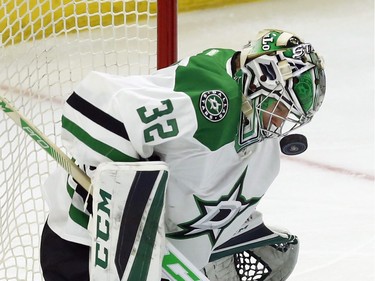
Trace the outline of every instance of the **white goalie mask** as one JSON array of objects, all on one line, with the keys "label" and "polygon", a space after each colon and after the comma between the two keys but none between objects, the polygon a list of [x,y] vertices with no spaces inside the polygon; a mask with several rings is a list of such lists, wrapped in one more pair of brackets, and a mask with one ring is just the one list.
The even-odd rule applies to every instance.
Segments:
[{"label": "white goalie mask", "polygon": [[[244,114],[250,119],[255,116],[257,123],[259,141],[264,138],[285,136],[293,130],[309,122],[320,107],[324,98],[326,85],[324,69],[322,60],[310,44],[304,43],[293,34],[278,30],[266,30],[261,33],[257,40],[248,44],[241,52],[242,78],[242,92],[248,102],[247,107],[253,109]],[[278,110],[281,106],[288,112],[283,116],[278,115]],[[272,118],[279,119],[279,125],[275,126]],[[271,116],[266,122],[265,115]]]}]

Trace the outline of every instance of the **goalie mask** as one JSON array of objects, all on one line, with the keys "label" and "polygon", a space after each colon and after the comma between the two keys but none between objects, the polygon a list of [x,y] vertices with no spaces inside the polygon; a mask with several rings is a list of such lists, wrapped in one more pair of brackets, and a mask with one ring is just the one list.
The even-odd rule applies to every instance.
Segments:
[{"label": "goalie mask", "polygon": [[322,60],[310,44],[304,42],[293,34],[278,30],[263,30],[255,41],[251,42],[241,51],[240,58],[242,75],[241,80],[244,99],[243,111],[257,135],[258,142],[265,138],[282,136],[286,135],[291,131],[309,122],[320,107],[325,94],[325,75]]}]

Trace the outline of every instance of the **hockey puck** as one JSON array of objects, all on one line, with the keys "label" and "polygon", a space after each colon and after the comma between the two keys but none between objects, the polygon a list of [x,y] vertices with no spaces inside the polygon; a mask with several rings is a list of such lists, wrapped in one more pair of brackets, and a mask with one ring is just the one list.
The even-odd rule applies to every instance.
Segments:
[{"label": "hockey puck", "polygon": [[302,153],[306,150],[308,146],[307,139],[304,135],[298,134],[293,134],[283,137],[280,141],[280,147],[283,154],[291,156],[297,155]]}]

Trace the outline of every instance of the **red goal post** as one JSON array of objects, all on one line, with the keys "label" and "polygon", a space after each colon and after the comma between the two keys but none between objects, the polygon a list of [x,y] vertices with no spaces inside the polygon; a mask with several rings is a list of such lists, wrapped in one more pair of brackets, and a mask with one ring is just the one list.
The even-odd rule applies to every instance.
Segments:
[{"label": "red goal post", "polygon": [[177,0],[158,0],[158,15],[157,19],[158,25],[157,38],[157,69],[163,68],[172,64],[177,61]]},{"label": "red goal post", "polygon": [[[120,1],[78,0],[61,0],[57,1],[47,0],[4,0],[0,8],[0,95],[8,100],[55,143],[61,147],[59,135],[62,105],[74,86],[92,69],[120,75],[148,74],[171,64],[177,60],[177,0],[124,0]],[[4,113],[0,114],[0,280],[14,281],[25,280],[43,280],[39,263],[39,241],[43,225],[48,214],[48,208],[43,201],[41,186],[47,177],[57,166],[56,162],[50,157],[11,120]]]}]

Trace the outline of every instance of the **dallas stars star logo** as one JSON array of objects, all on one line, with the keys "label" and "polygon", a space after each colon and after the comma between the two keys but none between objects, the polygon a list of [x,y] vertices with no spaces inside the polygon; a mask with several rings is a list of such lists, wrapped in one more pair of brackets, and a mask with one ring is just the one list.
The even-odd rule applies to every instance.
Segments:
[{"label": "dallas stars star logo", "polygon": [[205,118],[212,122],[218,122],[222,120],[226,115],[228,111],[229,105],[228,99],[225,93],[219,90],[209,90],[211,91],[206,91],[201,94],[200,99],[200,109],[202,113]]},{"label": "dallas stars star logo", "polygon": [[206,201],[194,195],[195,202],[201,214],[198,217],[188,222],[182,223],[178,225],[183,230],[178,232],[167,234],[167,237],[178,239],[185,239],[203,235],[208,235],[213,246],[223,230],[239,215],[250,206],[258,202],[262,198],[258,197],[247,199],[242,195],[243,183],[246,173],[246,168],[245,170],[235,184],[229,193],[229,194],[222,196],[218,201]]}]

